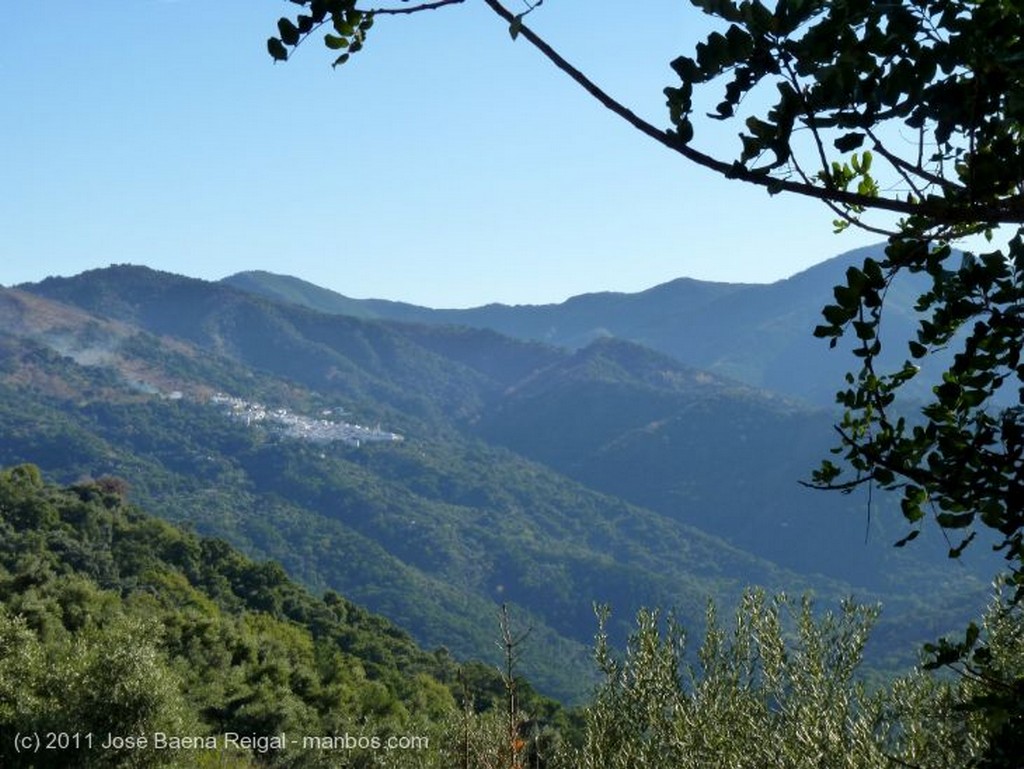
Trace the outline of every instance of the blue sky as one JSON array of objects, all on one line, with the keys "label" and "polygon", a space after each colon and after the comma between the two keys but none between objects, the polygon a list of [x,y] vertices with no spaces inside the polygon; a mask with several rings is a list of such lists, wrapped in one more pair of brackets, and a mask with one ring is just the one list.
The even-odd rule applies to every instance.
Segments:
[{"label": "blue sky", "polygon": [[[504,23],[479,1],[409,18],[379,18],[363,51],[345,66],[332,71],[330,52],[312,40],[289,63],[273,65],[264,47],[280,15],[294,15],[298,7],[283,0],[61,0],[46,5],[16,0],[5,3],[6,41],[0,49],[0,284],[10,285],[127,261],[212,280],[250,268],[292,274],[352,296],[398,299],[433,306],[552,302],[591,290],[637,291],[677,277],[756,282],[779,280],[843,251],[878,240],[861,233],[832,234],[830,213],[818,203],[781,197],[714,177],[641,136],[590,100],[523,40],[511,41]],[[668,62],[697,43],[707,21],[684,0],[649,0],[635,7],[605,0],[548,0],[528,22],[603,87],[657,125],[668,124],[661,88],[674,82]],[[735,149],[735,127],[696,144],[723,153]]]}]

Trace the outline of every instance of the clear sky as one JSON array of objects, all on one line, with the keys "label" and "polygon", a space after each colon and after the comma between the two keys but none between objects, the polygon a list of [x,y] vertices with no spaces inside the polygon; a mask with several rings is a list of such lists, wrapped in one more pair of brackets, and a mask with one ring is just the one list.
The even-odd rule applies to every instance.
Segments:
[{"label": "clear sky", "polygon": [[[249,268],[291,274],[351,296],[390,298],[438,307],[558,301],[591,290],[637,291],[682,276],[725,281],[770,282],[878,238],[858,233],[832,234],[830,212],[815,202],[776,197],[695,167],[619,122],[539,56],[524,40],[511,41],[505,24],[479,1],[411,17],[379,18],[362,52],[336,71],[319,40],[304,45],[288,64],[273,65],[264,46],[280,15],[294,16],[299,7],[283,0],[62,0],[52,3],[4,2],[5,39],[0,54],[0,282],[9,285],[127,262],[212,280]],[[527,21],[598,83],[658,126],[668,125],[662,88],[675,82],[668,61],[692,50],[707,22],[686,0],[648,0],[634,5],[606,0],[547,0]],[[734,126],[697,147],[735,150]]]}]

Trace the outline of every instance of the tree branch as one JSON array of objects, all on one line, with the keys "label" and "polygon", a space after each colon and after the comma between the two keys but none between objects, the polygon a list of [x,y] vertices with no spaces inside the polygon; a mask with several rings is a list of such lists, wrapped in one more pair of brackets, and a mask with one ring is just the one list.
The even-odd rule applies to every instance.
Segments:
[{"label": "tree branch", "polygon": [[844,205],[886,210],[911,216],[926,216],[943,223],[1024,223],[1024,201],[1015,200],[1006,205],[987,205],[969,204],[952,207],[940,201],[926,201],[910,202],[893,198],[874,197],[842,190],[828,190],[811,184],[782,179],[754,172],[738,163],[728,163],[714,158],[691,147],[672,132],[657,128],[637,115],[604,91],[563,57],[497,0],[484,0],[487,6],[510,25],[516,24],[517,35],[524,38],[561,71],[567,75],[607,109],[624,120],[638,131],[696,164],[714,171],[729,179],[735,179],[766,188],[772,192],[787,192]]},{"label": "tree branch", "polygon": [[965,191],[963,186],[928,171],[920,165],[921,151],[919,147],[919,165],[915,166],[905,161],[887,150],[871,129],[866,129],[866,134],[874,143],[873,149],[877,152],[900,172],[911,186],[915,194],[922,195],[907,174],[913,174],[930,183],[940,187],[945,191]]},{"label": "tree branch", "polygon": [[[870,225],[864,222],[857,216],[844,209],[828,197],[823,197],[822,202],[838,217],[850,225],[871,233],[880,235],[887,238],[892,237],[898,231],[892,230],[888,230]],[[809,185],[809,178],[794,155],[790,159],[791,164],[801,178]]]},{"label": "tree branch", "polygon": [[379,8],[362,10],[365,13],[375,15],[407,15],[423,11],[439,9],[446,6],[463,3],[466,0],[437,0],[433,2],[424,3],[419,5],[400,8]]}]

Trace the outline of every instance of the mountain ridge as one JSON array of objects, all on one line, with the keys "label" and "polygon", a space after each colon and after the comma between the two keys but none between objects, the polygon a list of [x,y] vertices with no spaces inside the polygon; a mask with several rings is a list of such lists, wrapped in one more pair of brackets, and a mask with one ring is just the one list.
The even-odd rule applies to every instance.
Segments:
[{"label": "mountain ridge", "polygon": [[[12,465],[30,457],[64,480],[107,474],[125,476],[152,510],[229,538],[261,557],[274,556],[309,584],[333,587],[387,615],[433,643],[443,643],[464,654],[491,646],[485,619],[498,598],[520,605],[536,627],[534,658],[559,648],[560,674],[532,670],[539,684],[566,697],[578,696],[593,628],[591,601],[614,600],[627,617],[637,598],[683,606],[696,617],[706,594],[722,593],[715,581],[671,565],[680,553],[691,552],[700,563],[735,564],[730,570],[764,581],[803,584],[801,579],[703,534],[662,521],[658,516],[595,493],[502,450],[452,437],[451,428],[432,435],[433,419],[406,419],[407,445],[383,450],[330,449],[272,440],[228,422],[190,396],[174,400],[165,393],[147,393],[111,378],[115,357],[87,367],[55,350],[45,355],[47,335],[30,340],[7,335],[6,358],[20,375],[35,368],[60,385],[46,395],[19,389],[15,381],[3,384],[1,462]],[[193,313],[184,325],[156,307],[111,302],[103,290],[87,286],[83,304],[117,308],[113,315],[148,319],[152,329],[119,340],[117,353],[146,355],[152,366],[164,361],[177,370],[185,364],[162,347],[189,351],[194,369],[210,379],[186,392],[213,392],[224,382],[244,383],[244,363],[223,358],[232,351],[244,359],[246,348],[220,336],[196,334],[212,320]],[[317,404],[321,397],[263,371],[250,380],[260,393]],[[357,415],[375,412],[359,391],[343,387],[345,405]],[[446,372],[496,394],[498,387],[451,365]],[[96,319],[96,333],[125,321]],[[324,316],[323,321],[348,331],[350,321]],[[169,279],[175,292],[184,284],[205,292],[205,285]],[[111,274],[86,276],[104,288]],[[185,329],[185,336],[168,341],[167,331]],[[307,311],[279,316],[308,321]],[[72,284],[50,284],[54,296]],[[362,351],[358,354],[371,368],[378,363]],[[292,333],[277,323],[260,327]],[[331,403],[337,403],[338,391],[326,390]],[[34,304],[51,308],[52,298]],[[133,303],[143,295],[131,288]],[[536,347],[521,345],[532,356]]]},{"label": "mountain ridge", "polygon": [[[492,646],[482,627],[494,602],[508,600],[536,625],[539,653],[529,663],[539,685],[568,698],[577,696],[593,626],[590,601],[612,601],[624,618],[641,602],[677,607],[685,618],[699,617],[707,596],[732,597],[745,580],[837,597],[848,592],[882,597],[896,607],[914,607],[914,596],[881,584],[843,580],[823,558],[821,573],[788,569],[736,542],[737,531],[705,532],[718,501],[716,486],[731,489],[737,476],[756,491],[764,472],[732,437],[703,445],[683,414],[704,412],[706,430],[740,419],[751,436],[813,413],[793,401],[695,369],[623,339],[597,339],[576,352],[501,336],[492,330],[335,316],[254,296],[231,287],[135,268],[117,268],[18,288],[93,313],[98,336],[109,322],[132,330],[115,345],[132,363],[183,373],[206,388],[314,413],[335,408],[407,435],[402,445],[356,449],[290,442],[214,415],[199,400],[133,390],[108,362],[84,366],[52,347],[44,335],[33,338],[0,332],[9,366],[0,370],[3,465],[38,457],[58,477],[126,473],[153,510],[234,539],[252,553],[276,558],[313,587],[335,586],[412,630],[421,641],[450,645],[460,653]],[[954,627],[960,616],[948,613],[975,579],[952,580],[933,564],[913,560],[920,580],[949,585],[951,594],[927,613]],[[535,455],[550,425],[566,434],[551,456]],[[742,523],[744,514],[772,524],[770,513],[755,506],[718,517]],[[25,388],[21,382],[33,370],[56,385],[49,393]],[[674,505],[679,480],[688,490],[688,520]],[[850,538],[826,527],[816,531],[846,547]],[[894,617],[891,635],[916,634]],[[333,555],[348,552],[352,569]],[[694,456],[708,459],[694,475]]]},{"label": "mountain ridge", "polygon": [[[779,281],[765,284],[725,283],[679,278],[636,293],[596,292],[574,296],[558,304],[532,305],[489,304],[467,309],[435,309],[373,299],[355,300],[291,277],[257,272],[235,274],[221,281],[275,300],[306,304],[328,312],[358,312],[361,316],[442,325],[460,325],[488,329],[513,337],[578,349],[605,335],[623,338],[663,352],[688,365],[820,405],[830,405],[834,399],[835,381],[840,383],[850,358],[842,353],[849,343],[841,342],[839,352],[830,352],[828,345],[812,337],[811,331],[820,321],[820,309],[830,300],[832,287],[843,281],[846,268],[881,255],[880,245],[845,252]],[[914,292],[897,282],[888,305],[889,322],[899,339],[908,331]]]}]

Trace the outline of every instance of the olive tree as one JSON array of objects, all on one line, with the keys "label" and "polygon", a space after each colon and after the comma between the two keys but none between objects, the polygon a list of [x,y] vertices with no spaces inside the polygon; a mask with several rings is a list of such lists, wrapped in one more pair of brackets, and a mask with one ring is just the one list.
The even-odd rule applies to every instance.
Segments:
[{"label": "olive tree", "polygon": [[[105,734],[143,736],[159,730],[169,734],[194,734],[198,730],[180,689],[180,682],[158,650],[154,638],[160,634],[154,623],[118,616],[107,627],[91,627],[77,634],[42,641],[22,616],[13,616],[0,604],[0,731],[6,736],[0,747],[0,759],[5,767],[152,767],[176,765],[181,757],[176,750],[149,750],[118,746],[104,747]],[[24,743],[13,742],[16,734],[57,735],[46,749],[23,749]]]},{"label": "olive tree", "polygon": [[[1014,765],[1021,753],[1008,754],[1003,764],[987,764],[991,714],[968,707],[973,698],[988,688],[970,676],[954,680],[939,680],[918,671],[873,690],[857,678],[866,640],[878,614],[877,608],[846,602],[838,612],[816,613],[809,599],[798,601],[749,589],[740,602],[730,623],[723,625],[713,604],[709,604],[704,641],[691,653],[684,628],[652,611],[641,611],[623,654],[611,648],[604,633],[599,634],[596,655],[603,679],[586,714],[586,741],[575,762],[585,769],[627,769],[638,766],[671,769],[699,767],[810,769],[824,766],[855,769],[909,767],[933,769],[956,766]],[[1007,612],[1004,600],[994,600],[984,620],[991,637],[992,665],[1004,668],[1009,677],[1020,675],[1024,666],[1024,621],[1019,610]]]}]

